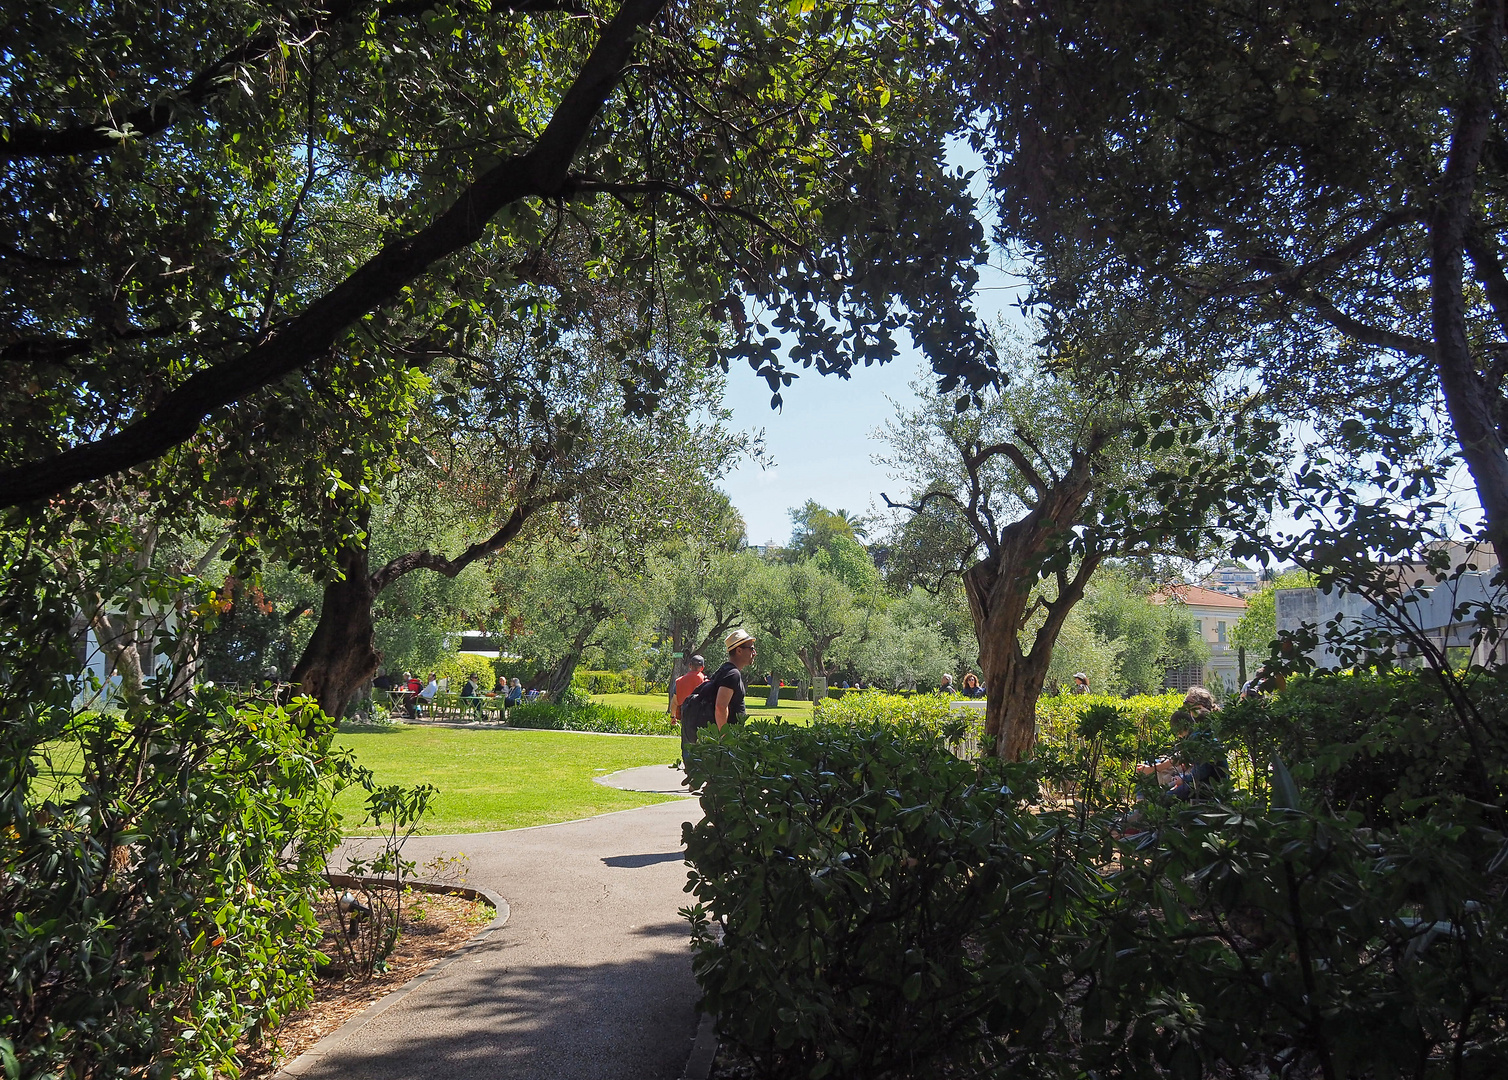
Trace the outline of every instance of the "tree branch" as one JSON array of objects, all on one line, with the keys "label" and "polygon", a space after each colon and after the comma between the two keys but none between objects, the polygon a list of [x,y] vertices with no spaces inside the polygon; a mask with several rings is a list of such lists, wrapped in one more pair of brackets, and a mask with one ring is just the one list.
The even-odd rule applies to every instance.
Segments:
[{"label": "tree branch", "polygon": [[1400,225],[1425,220],[1426,213],[1416,210],[1401,210],[1384,214],[1349,242],[1324,255],[1303,264],[1288,265],[1270,255],[1250,255],[1246,259],[1253,268],[1267,271],[1266,276],[1256,279],[1208,285],[1185,279],[1173,279],[1202,299],[1224,298],[1260,295],[1294,288],[1307,279],[1319,278],[1345,265],[1368,249],[1386,234]]},{"label": "tree branch", "polygon": [[981,449],[974,455],[965,457],[965,465],[972,473],[994,456],[1005,455],[1024,477],[1038,495],[1039,501],[1047,496],[1050,486],[1035,468],[1022,450],[1012,443],[999,443]]},{"label": "tree branch", "polygon": [[[87,352],[102,341],[86,337],[48,337],[17,341],[0,347],[0,362],[39,363],[60,362]],[[123,343],[167,337],[185,330],[189,324],[180,322],[157,327],[137,328],[123,332],[109,331],[102,340],[107,343]]]},{"label": "tree branch", "polygon": [[699,196],[688,188],[663,181],[654,180],[631,183],[614,183],[596,180],[586,177],[573,177],[568,179],[567,190],[571,193],[605,193],[620,197],[626,195],[667,195],[692,205],[715,223],[718,214],[736,217],[775,237],[794,250],[805,253],[809,250],[806,245],[786,234],[760,216],[742,207],[714,202]]},{"label": "tree branch", "polygon": [[398,579],[415,570],[430,569],[452,579],[469,565],[486,556],[500,550],[516,537],[531,516],[543,507],[568,500],[573,494],[568,488],[536,499],[520,500],[502,526],[488,538],[471,545],[454,558],[448,558],[427,549],[409,552],[393,559],[371,575],[370,581],[373,595],[378,594]]},{"label": "tree branch", "polygon": [[1478,226],[1467,230],[1465,237],[1465,248],[1472,260],[1478,280],[1482,285],[1502,331],[1508,335],[1508,279],[1495,246]]},{"label": "tree branch", "polygon": [[1380,328],[1342,312],[1327,296],[1311,291],[1297,297],[1335,328],[1363,343],[1432,361],[1434,357],[1434,345],[1425,339]]},{"label": "tree branch", "polygon": [[167,394],[154,410],[117,433],[72,448],[50,458],[27,463],[0,473],[0,508],[55,495],[78,483],[98,479],[149,461],[192,437],[208,415],[326,355],[348,327],[398,295],[404,286],[441,259],[480,240],[490,219],[506,206],[527,197],[547,197],[559,194],[571,162],[593,121],[620,80],[642,28],[658,14],[666,0],[627,0],[605,29],[530,153],[506,159],[474,181],[450,207],[417,233],[393,241],[299,315],[275,326],[261,341],[237,357],[197,372]]}]

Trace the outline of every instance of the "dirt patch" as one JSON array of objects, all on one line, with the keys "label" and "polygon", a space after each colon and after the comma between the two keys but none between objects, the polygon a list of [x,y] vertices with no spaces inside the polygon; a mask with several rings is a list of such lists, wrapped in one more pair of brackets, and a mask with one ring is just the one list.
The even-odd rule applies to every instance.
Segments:
[{"label": "dirt patch", "polygon": [[[385,971],[367,980],[330,970],[316,981],[314,1001],[308,1007],[288,1016],[277,1030],[263,1037],[257,1045],[244,1047],[238,1056],[243,1064],[242,1077],[251,1080],[267,1078],[371,1004],[395,990],[471,940],[496,914],[487,903],[450,895],[414,893],[404,905],[399,941]],[[330,926],[319,950],[329,956],[337,955]]]}]

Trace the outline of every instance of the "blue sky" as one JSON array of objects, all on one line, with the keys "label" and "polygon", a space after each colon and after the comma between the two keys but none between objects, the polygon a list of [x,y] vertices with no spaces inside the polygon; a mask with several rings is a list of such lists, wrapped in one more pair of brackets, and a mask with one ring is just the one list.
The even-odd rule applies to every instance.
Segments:
[{"label": "blue sky", "polygon": [[[782,392],[784,407],[779,413],[769,409],[769,387],[745,365],[735,366],[728,376],[726,402],[734,412],[734,426],[744,431],[764,430],[766,450],[775,465],[764,469],[752,463],[744,463],[720,484],[745,518],[750,544],[785,543],[791,531],[789,511],[811,499],[829,508],[864,514],[883,507],[881,490],[897,498],[903,491],[871,457],[884,448],[871,437],[895,412],[891,400],[909,404],[913,397],[910,384],[929,369],[919,352],[907,344],[893,363],[854,371],[848,380],[806,372]],[[976,303],[982,317],[991,322],[1002,315],[1012,317],[1020,280],[998,269],[982,265]]]}]

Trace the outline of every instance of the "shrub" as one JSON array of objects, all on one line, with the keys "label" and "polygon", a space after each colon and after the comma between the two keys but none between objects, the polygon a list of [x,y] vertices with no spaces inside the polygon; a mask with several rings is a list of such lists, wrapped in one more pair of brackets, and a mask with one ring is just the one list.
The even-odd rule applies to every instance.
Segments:
[{"label": "shrub", "polygon": [[0,937],[8,960],[0,1028],[27,1076],[66,1068],[76,1075],[151,1074],[171,1060],[175,1071],[231,1068],[235,1043],[254,1026],[270,1024],[309,1001],[318,935],[311,904],[324,868],[324,855],[339,840],[332,761],[319,749],[326,733],[311,710],[243,706],[208,690],[193,705],[162,702],[81,717],[23,759],[28,776],[10,790],[32,795],[4,802],[2,857],[7,885],[0,903]]},{"label": "shrub", "polygon": [[615,671],[590,671],[579,669],[573,675],[572,684],[580,688],[585,693],[591,695],[620,694],[629,694],[640,695],[657,692],[655,688],[647,681],[642,671],[633,670]]},{"label": "shrub", "polygon": [[934,709],[912,722],[817,722],[808,728],[757,721],[697,743],[689,752],[691,774],[702,783],[703,821],[684,827],[695,905],[684,912],[693,926],[694,971],[723,1034],[752,1053],[769,1076],[856,1077],[933,1074],[934,1063],[984,1053],[988,1033],[1014,1031],[1031,1040],[1059,1023],[1053,987],[1064,980],[1065,964],[1047,946],[1065,924],[1064,898],[1100,888],[1094,877],[1063,858],[1061,819],[1027,813],[1020,794],[1033,788],[1026,766],[991,766],[984,771],[954,756],[933,729],[940,715]]},{"label": "shrub", "polygon": [[1231,706],[1218,715],[1223,736],[1244,746],[1254,760],[1265,761],[1275,752],[1288,762],[1295,780],[1335,811],[1358,811],[1367,827],[1417,813],[1421,806],[1458,787],[1468,775],[1479,788],[1482,770],[1477,762],[1484,739],[1502,752],[1501,735],[1508,717],[1508,675],[1480,674],[1462,685],[1466,706],[1484,733],[1475,746],[1441,679],[1429,672],[1394,671],[1381,674],[1343,674],[1294,678],[1281,693]]},{"label": "shrub", "polygon": [[[1176,739],[1169,719],[1174,711],[1182,706],[1183,694],[1173,691],[1161,694],[1121,698],[1109,695],[1064,695],[1040,697],[1037,704],[1037,743],[1035,756],[1059,798],[1076,798],[1087,793],[1082,790],[1086,777],[1093,777],[1094,799],[1114,804],[1130,804],[1137,791],[1135,764],[1159,757],[1173,746]],[[1084,716],[1097,710],[1109,710],[1119,718],[1114,738],[1106,739],[1080,730]]]},{"label": "shrub", "polygon": [[[1030,769],[960,763],[923,723],[817,723],[808,729],[756,723],[701,740],[689,753],[706,817],[685,831],[696,903],[684,911],[693,926],[694,970],[725,1037],[749,1050],[769,1077],[890,1077],[955,1075],[1148,1078],[1226,1076],[1491,1078],[1508,1074],[1508,844],[1500,805],[1448,793],[1417,816],[1386,830],[1363,830],[1359,814],[1336,814],[1309,804],[1278,764],[1273,808],[1148,803],[1136,834],[1116,845],[1103,816],[1029,811]],[[1130,732],[1128,713],[1102,704],[1085,718],[1083,737],[1114,741]]]},{"label": "shrub", "polygon": [[[82,579],[105,596],[135,595],[163,607],[189,597],[181,610],[193,609],[195,582],[137,571],[124,531],[101,527],[75,535],[68,579],[58,577],[51,550],[0,534],[0,626],[27,628],[0,638],[0,944],[7,962],[0,977],[0,1059],[8,1076],[206,1076],[235,1069],[234,1046],[251,1029],[271,1024],[309,999],[318,936],[312,906],[326,854],[340,838],[333,802],[341,759],[326,752],[330,727],[311,707],[247,704],[208,686],[191,699],[179,695],[172,671],[161,672],[107,711],[76,713],[77,670],[70,633]],[[154,642],[167,655],[181,655],[177,641]]]},{"label": "shrub", "polygon": [[611,706],[595,703],[583,705],[565,705],[541,703],[516,706],[510,710],[508,721],[511,726],[540,729],[590,731],[623,734],[666,735],[675,734],[677,729],[668,715],[626,706]]},{"label": "shrub", "polygon": [[474,654],[454,654],[444,658],[436,664],[435,670],[439,678],[448,681],[449,692],[458,694],[468,676],[472,678],[483,691],[490,690],[495,680],[494,663],[491,658]]},{"label": "shrub", "polygon": [[[746,692],[748,699],[762,703],[768,699],[769,685],[750,684],[746,686]],[[809,700],[809,694],[804,694],[799,687],[793,686],[779,687],[779,700]]]}]

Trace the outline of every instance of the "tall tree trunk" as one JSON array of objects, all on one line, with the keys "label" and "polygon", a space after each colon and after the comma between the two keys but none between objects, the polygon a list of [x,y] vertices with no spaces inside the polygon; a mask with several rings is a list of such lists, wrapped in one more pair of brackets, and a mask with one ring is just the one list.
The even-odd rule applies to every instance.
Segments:
[{"label": "tall tree trunk", "polygon": [[[1465,249],[1474,206],[1478,172],[1485,145],[1492,135],[1503,65],[1504,0],[1482,0],[1478,5],[1480,21],[1472,40],[1467,82],[1457,106],[1447,163],[1429,221],[1432,326],[1438,372],[1448,412],[1485,514],[1487,533],[1501,564],[1508,567],[1508,456],[1495,416],[1495,400],[1501,392],[1479,373],[1469,340],[1463,282]],[[1495,235],[1484,244],[1496,244]]]},{"label": "tall tree trunk", "polygon": [[363,538],[349,541],[342,547],[338,562],[344,576],[326,584],[317,627],[290,677],[299,686],[299,693],[312,697],[327,716],[339,718],[359,689],[376,675],[381,658],[375,647],[372,610],[376,595],[369,572],[367,539]]},{"label": "tall tree trunk", "polygon": [[[1032,587],[1039,579],[1043,560],[1065,541],[1092,491],[1091,451],[1077,457],[1065,475],[1049,484],[1041,481],[1039,502],[1026,516],[1002,529],[990,555],[973,566],[962,576],[977,636],[987,695],[986,714],[987,752],[1017,762],[1032,753],[1036,730],[1036,706],[1064,620],[1081,597],[1090,577],[1105,556],[1091,551],[1082,557],[1075,572],[1056,571],[1057,595],[1052,601],[1032,600]],[[1046,614],[1028,653],[1021,646],[1021,634],[1039,605]]]}]

